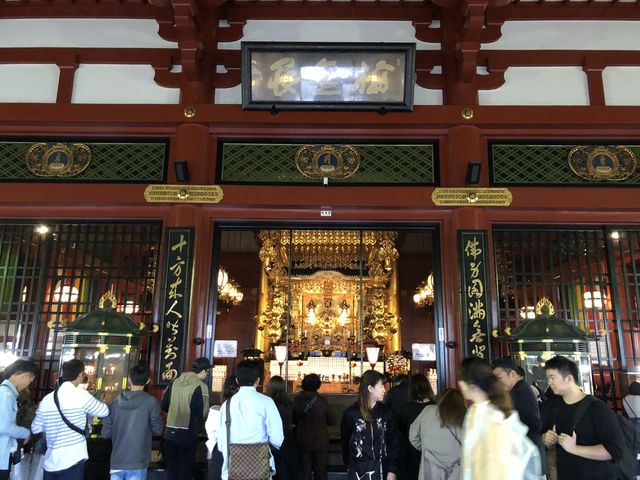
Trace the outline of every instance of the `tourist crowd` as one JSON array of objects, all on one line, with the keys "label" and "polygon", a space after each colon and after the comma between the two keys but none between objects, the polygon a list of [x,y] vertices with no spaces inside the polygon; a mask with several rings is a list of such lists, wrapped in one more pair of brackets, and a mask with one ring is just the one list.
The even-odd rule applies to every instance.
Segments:
[{"label": "tourist crowd", "polygon": [[[43,398],[36,410],[26,393],[40,371],[36,363],[20,359],[5,369],[0,387],[0,480],[19,478],[54,480],[75,480],[98,477],[85,468],[88,458],[87,441],[91,418],[101,418],[101,438],[111,439],[112,449],[109,473],[111,480],[146,480],[150,463],[153,435],[162,435],[162,451],[168,480],[200,480],[202,473],[195,468],[199,437],[205,430],[208,458],[207,475],[209,480],[327,480],[331,439],[328,428],[339,420],[326,396],[320,395],[321,379],[316,373],[304,376],[300,391],[290,398],[284,378],[271,376],[264,395],[258,391],[262,373],[259,363],[245,359],[236,366],[234,375],[226,379],[221,394],[211,394],[205,380],[212,366],[207,358],[199,358],[167,387],[160,402],[144,390],[151,378],[147,365],[136,365],[129,371],[128,388],[107,406],[79,386],[85,381],[84,364],[76,359],[65,362],[54,390]],[[395,377],[393,387],[387,389],[384,375],[374,370],[365,371],[358,381],[357,401],[341,413],[340,434],[342,458],[349,480],[566,480],[635,479],[639,438],[640,384],[633,381],[623,402],[626,418],[617,415],[603,402],[580,389],[580,372],[574,361],[557,355],[544,363],[549,390],[540,393],[524,381],[525,373],[509,358],[496,359],[492,365],[472,356],[460,364],[457,388],[447,388],[438,397],[422,374]],[[26,471],[22,453],[30,452],[30,465],[39,457],[36,468]]]}]

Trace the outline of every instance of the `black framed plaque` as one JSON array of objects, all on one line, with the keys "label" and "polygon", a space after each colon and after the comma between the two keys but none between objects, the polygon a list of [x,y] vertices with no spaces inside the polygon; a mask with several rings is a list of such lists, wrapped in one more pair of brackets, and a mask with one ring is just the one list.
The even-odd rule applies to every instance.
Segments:
[{"label": "black framed plaque", "polygon": [[261,109],[354,110],[412,111],[413,99],[415,77],[415,43],[303,43],[242,42],[242,103],[244,109]]}]

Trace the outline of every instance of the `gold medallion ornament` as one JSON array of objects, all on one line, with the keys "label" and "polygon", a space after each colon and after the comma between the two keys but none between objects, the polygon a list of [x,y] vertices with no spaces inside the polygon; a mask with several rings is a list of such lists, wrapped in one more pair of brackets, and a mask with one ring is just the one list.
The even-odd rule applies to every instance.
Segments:
[{"label": "gold medallion ornament", "polygon": [[223,197],[223,192],[221,187],[217,185],[188,185],[180,184],[176,185],[154,184],[147,187],[144,192],[144,197],[147,202],[152,203],[219,203]]},{"label": "gold medallion ornament", "polygon": [[26,166],[31,173],[38,176],[47,177],[70,177],[78,175],[88,167],[91,161],[91,150],[86,144],[38,143],[31,146],[26,153]]},{"label": "gold medallion ornament", "polygon": [[295,159],[296,165],[301,174],[309,178],[317,178],[345,179],[354,175],[359,168],[361,156],[357,149],[349,145],[304,145],[296,152]]},{"label": "gold medallion ornament", "polygon": [[587,180],[606,181],[622,181],[628,178],[635,172],[636,166],[636,156],[629,148],[621,146],[579,146],[572,149],[568,155],[568,162],[571,169],[576,175]]}]

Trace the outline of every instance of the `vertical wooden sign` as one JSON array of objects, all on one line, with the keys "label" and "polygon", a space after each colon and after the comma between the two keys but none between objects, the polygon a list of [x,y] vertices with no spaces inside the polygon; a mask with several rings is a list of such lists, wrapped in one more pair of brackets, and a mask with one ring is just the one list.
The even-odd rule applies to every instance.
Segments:
[{"label": "vertical wooden sign", "polygon": [[193,262],[193,250],[194,228],[168,228],[166,238],[165,264],[163,277],[162,300],[160,351],[158,356],[159,362],[156,369],[156,383],[161,385],[167,384],[176,378],[184,370],[185,346],[188,332],[189,320],[191,285]]},{"label": "vertical wooden sign", "polygon": [[464,356],[474,356],[490,360],[490,326],[489,295],[487,282],[486,247],[486,231],[474,230],[472,231],[458,231],[460,259],[460,269],[462,285],[462,315],[463,320],[462,331],[464,338]]}]

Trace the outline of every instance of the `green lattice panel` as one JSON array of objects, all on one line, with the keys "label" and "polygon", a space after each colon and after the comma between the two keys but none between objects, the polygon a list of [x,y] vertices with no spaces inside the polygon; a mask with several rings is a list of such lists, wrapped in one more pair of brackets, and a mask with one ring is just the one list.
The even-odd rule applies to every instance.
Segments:
[{"label": "green lattice panel", "polygon": [[[435,184],[435,146],[431,144],[351,144],[361,153],[360,169],[349,179],[331,180],[331,183],[382,184]],[[219,183],[303,183],[318,184],[321,180],[307,178],[298,171],[295,164],[295,153],[304,144],[267,144],[245,143],[224,143],[222,147],[222,165]]]},{"label": "green lattice panel", "polygon": [[21,180],[36,181],[95,182],[99,181],[112,182],[159,182],[164,180],[164,172],[168,145],[163,142],[100,143],[96,142],[84,142],[80,139],[59,141],[63,143],[84,143],[91,149],[92,155],[91,163],[83,172],[73,177],[40,177],[32,174],[27,168],[25,158],[27,150],[36,142],[55,143],[49,140],[35,140],[27,142],[5,141],[0,141],[0,181],[17,181]]},{"label": "green lattice panel", "polygon": [[[567,158],[571,149],[579,145],[531,145],[509,144],[491,144],[494,183],[503,185],[514,184],[529,184],[534,185],[557,184],[610,185],[635,185],[640,184],[640,169],[636,170],[628,179],[618,182],[597,181],[584,179],[573,173],[568,163]],[[640,158],[640,145],[626,145],[636,156]]]}]

